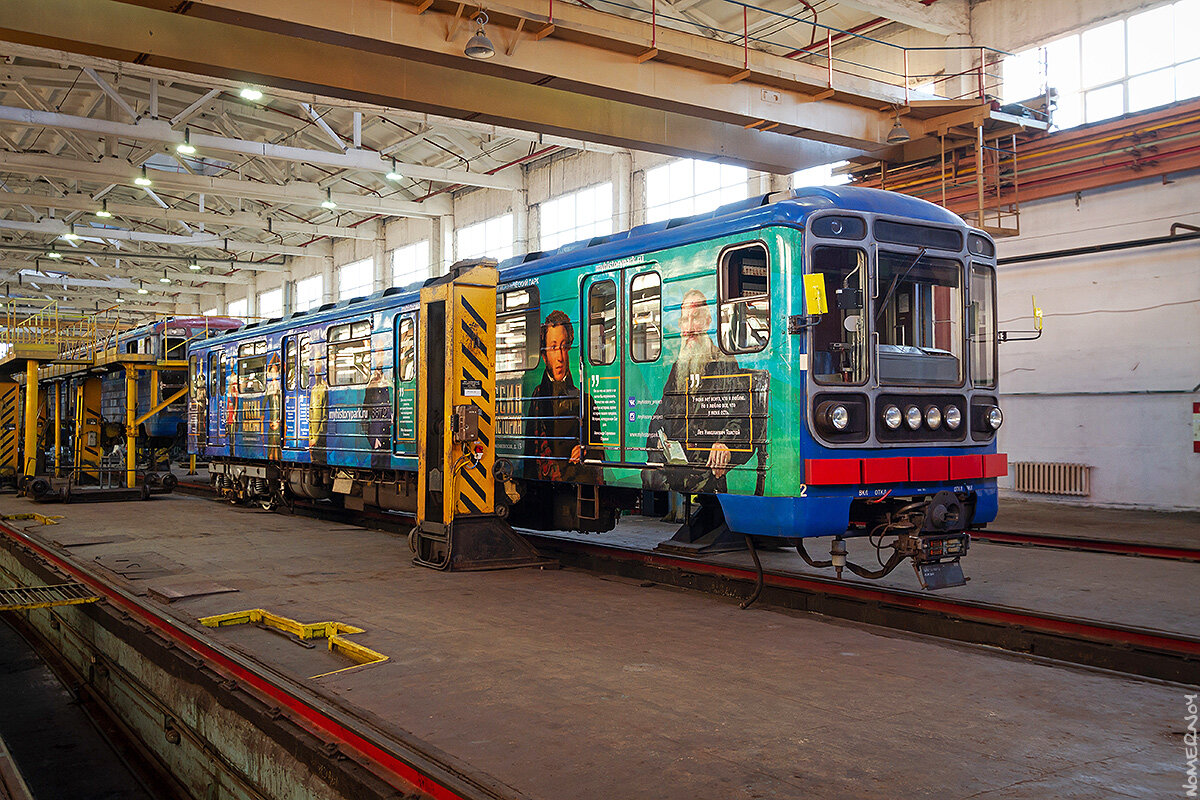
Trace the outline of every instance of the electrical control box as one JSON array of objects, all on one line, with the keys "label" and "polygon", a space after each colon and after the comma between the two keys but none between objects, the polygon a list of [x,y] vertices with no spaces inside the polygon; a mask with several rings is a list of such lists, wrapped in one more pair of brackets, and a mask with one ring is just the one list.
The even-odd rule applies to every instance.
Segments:
[{"label": "electrical control box", "polygon": [[477,441],[479,433],[479,408],[472,404],[454,406],[451,421],[451,426],[454,442],[463,443]]}]

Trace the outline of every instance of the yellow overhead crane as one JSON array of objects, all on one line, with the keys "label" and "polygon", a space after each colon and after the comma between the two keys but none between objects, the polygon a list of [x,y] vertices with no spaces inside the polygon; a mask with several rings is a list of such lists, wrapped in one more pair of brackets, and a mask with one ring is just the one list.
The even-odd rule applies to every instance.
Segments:
[{"label": "yellow overhead crane", "polygon": [[545,559],[499,515],[494,500],[496,389],[495,369],[497,261],[485,259],[455,263],[447,275],[429,282],[421,289],[419,324],[421,350],[418,388],[419,458],[417,525],[409,538],[418,564],[442,570],[486,569],[555,564]]}]

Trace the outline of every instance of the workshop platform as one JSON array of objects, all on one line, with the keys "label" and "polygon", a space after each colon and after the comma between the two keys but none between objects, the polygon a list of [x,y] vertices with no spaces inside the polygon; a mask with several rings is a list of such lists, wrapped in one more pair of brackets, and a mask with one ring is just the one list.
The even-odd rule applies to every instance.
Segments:
[{"label": "workshop platform", "polygon": [[1200,548],[1200,511],[1160,511],[1075,505],[1071,503],[1008,497],[1001,495],[997,519],[989,527],[997,530],[1052,535],[1085,537],[1118,541],[1182,547]]},{"label": "workshop platform", "polygon": [[[1013,654],[761,607],[741,611],[732,600],[569,570],[527,569],[477,573],[443,573],[415,567],[403,536],[173,494],[142,502],[39,509],[64,516],[59,525],[27,528],[29,533],[134,593],[149,607],[358,712],[380,729],[423,741],[529,798],[892,798],[898,796],[956,798],[1164,797],[1177,790],[1182,778],[1183,693],[1180,687],[1032,659]],[[389,657],[386,662],[313,677],[349,665],[321,648],[311,649],[254,627],[202,628],[199,617],[260,607],[301,622],[335,620],[365,629],[351,638]],[[1017,548],[991,548],[1011,555],[971,561],[976,579],[958,592],[1003,592],[1026,567]],[[1080,581],[1098,595],[1115,591],[1099,562]],[[235,590],[164,602],[190,586]],[[4,495],[0,513],[28,512],[32,503]],[[147,566],[121,575],[100,566],[122,563],[122,555]],[[1060,553],[1063,568],[1079,578],[1081,554]],[[1185,604],[1158,580],[1140,587]],[[1171,625],[1194,628],[1190,606]],[[1157,570],[1191,566],[1162,563]]]}]

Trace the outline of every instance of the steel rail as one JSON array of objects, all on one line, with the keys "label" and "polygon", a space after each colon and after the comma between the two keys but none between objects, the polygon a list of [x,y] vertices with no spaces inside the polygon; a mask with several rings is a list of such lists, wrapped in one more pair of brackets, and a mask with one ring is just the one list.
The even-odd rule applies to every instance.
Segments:
[{"label": "steel rail", "polygon": [[238,686],[306,723],[323,738],[391,778],[388,782],[400,789],[408,788],[436,800],[516,800],[520,794],[489,779],[467,775],[461,767],[445,762],[442,756],[416,742],[399,740],[381,731],[369,730],[366,723],[331,699],[324,697],[305,698],[308,691],[288,677],[239,655],[181,623],[143,604],[137,597],[106,581],[95,572],[55,552],[26,534],[0,522],[0,533],[31,552],[51,569],[70,576],[89,587],[114,608],[143,624],[190,656],[235,680]]},{"label": "steel rail", "polygon": [[1077,551],[1102,553],[1192,562],[1200,562],[1200,548],[1164,545],[1142,542],[1123,541],[1055,534],[1044,534],[986,529],[971,532],[972,540],[996,544],[1041,547]]},{"label": "steel rail", "polygon": [[[1081,665],[1188,684],[1200,684],[1200,637],[987,603],[796,572],[766,570],[761,603],[974,644],[980,644]],[[594,542],[522,529],[522,533],[544,554],[572,567],[741,599],[748,595],[756,580],[755,569]],[[298,502],[295,508],[314,517],[347,521],[401,533],[411,517],[380,512],[337,509]],[[180,483],[177,490],[209,497],[216,495],[208,484]]]}]

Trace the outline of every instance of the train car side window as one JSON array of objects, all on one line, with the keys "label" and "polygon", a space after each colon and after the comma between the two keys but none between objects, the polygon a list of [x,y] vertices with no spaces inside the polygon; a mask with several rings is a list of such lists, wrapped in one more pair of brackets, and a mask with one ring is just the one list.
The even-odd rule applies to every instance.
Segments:
[{"label": "train car side window", "polygon": [[220,353],[219,378],[219,394],[223,397],[226,393],[228,388],[227,383],[227,359],[225,353]]},{"label": "train car side window", "polygon": [[265,339],[241,345],[238,350],[238,388],[240,395],[260,393],[265,391],[267,359],[267,344]]},{"label": "train car side window", "polygon": [[592,284],[588,291],[587,301],[588,311],[588,350],[590,363],[594,365],[609,365],[615,361],[617,346],[617,310],[616,285],[614,281],[605,279]]},{"label": "train car side window", "polygon": [[661,278],[657,272],[647,272],[635,276],[631,281],[630,302],[631,348],[631,359],[636,362],[652,362],[657,360],[661,352],[662,333],[661,328],[662,307],[661,298]]},{"label": "train car side window", "polygon": [[330,327],[328,334],[328,350],[327,369],[330,379],[328,383],[332,386],[366,385],[370,377],[371,359],[370,322],[362,321]]},{"label": "train car side window", "polygon": [[860,384],[866,380],[868,369],[868,329],[864,306],[864,283],[866,279],[866,252],[858,248],[827,245],[812,248],[808,272],[823,275],[827,291],[830,296],[829,313],[822,315],[812,330],[812,338],[809,350],[811,374],[816,382],[824,384]]},{"label": "train car side window", "polygon": [[497,354],[496,369],[497,373],[524,371],[536,367],[540,358],[538,336],[530,333],[539,331],[539,317],[540,305],[538,287],[530,287],[504,292],[497,297]]},{"label": "train car side window", "polygon": [[300,338],[299,357],[299,379],[298,384],[300,389],[307,389],[310,384],[311,371],[313,367],[312,352],[310,337],[307,333]]},{"label": "train car side window", "polygon": [[400,382],[409,382],[415,378],[416,358],[416,342],[415,325],[411,316],[406,316],[401,320],[399,332],[399,365],[398,374]]},{"label": "train car side window", "polygon": [[297,357],[295,336],[285,338],[284,347],[285,385],[287,390],[292,392],[296,387],[296,371],[297,365],[296,361]]},{"label": "train car side window", "polygon": [[730,248],[721,253],[719,269],[720,306],[718,338],[722,349],[728,353],[744,353],[762,351],[770,339],[769,255],[765,245],[755,244]]},{"label": "train car side window", "polygon": [[217,396],[221,393],[220,386],[220,381],[223,371],[218,369],[220,365],[218,359],[218,353],[214,351],[208,354],[208,392],[210,398]]},{"label": "train car side window", "polygon": [[970,367],[972,384],[981,387],[995,387],[997,378],[996,327],[996,295],[995,272],[991,266],[972,263],[970,277],[970,313],[969,317]]}]

